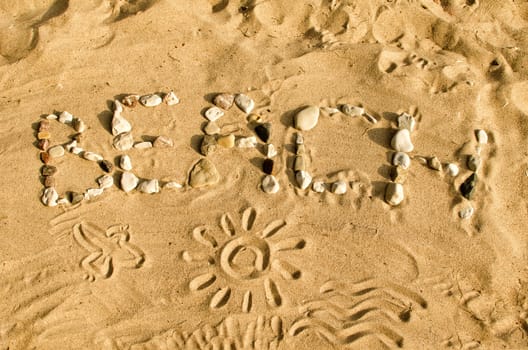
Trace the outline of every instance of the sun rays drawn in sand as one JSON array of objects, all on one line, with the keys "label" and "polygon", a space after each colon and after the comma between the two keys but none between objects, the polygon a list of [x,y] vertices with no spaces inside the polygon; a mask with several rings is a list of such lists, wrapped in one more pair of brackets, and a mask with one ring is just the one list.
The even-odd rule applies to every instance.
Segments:
[{"label": "sun rays drawn in sand", "polygon": [[129,225],[115,225],[103,230],[91,224],[82,222],[73,227],[73,236],[76,243],[87,251],[89,254],[81,259],[80,265],[85,272],[85,280],[93,281],[97,278],[107,279],[114,273],[116,266],[135,269],[140,268],[143,264],[145,260],[145,255],[142,250],[130,242]]},{"label": "sun rays drawn in sand", "polygon": [[206,260],[214,271],[205,272],[195,277],[189,282],[190,291],[198,291],[214,288],[215,282],[222,286],[214,292],[209,304],[212,309],[217,309],[225,306],[232,297],[232,289],[243,288],[245,292],[242,299],[242,311],[246,313],[252,311],[254,290],[263,284],[266,301],[269,306],[275,308],[284,304],[283,296],[275,277],[279,276],[285,281],[298,280],[302,275],[301,270],[281,258],[281,251],[304,249],[306,242],[303,238],[296,237],[286,238],[277,240],[273,238],[280,236],[280,232],[286,225],[285,220],[274,220],[261,230],[254,228],[257,214],[254,208],[248,208],[242,213],[241,230],[237,227],[229,214],[222,215],[219,226],[223,232],[223,239],[219,242],[206,226],[196,227],[193,231],[193,238],[199,243],[212,250],[212,254],[204,256],[183,251],[183,258],[188,262]]}]

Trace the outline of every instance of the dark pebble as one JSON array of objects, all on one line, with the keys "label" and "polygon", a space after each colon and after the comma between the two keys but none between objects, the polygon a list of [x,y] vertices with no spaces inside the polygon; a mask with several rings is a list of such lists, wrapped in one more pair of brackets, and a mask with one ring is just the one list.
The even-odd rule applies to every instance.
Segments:
[{"label": "dark pebble", "polygon": [[50,157],[48,153],[46,152],[42,152],[40,153],[40,157],[41,161],[45,164],[48,164],[50,161]]},{"label": "dark pebble", "polygon": [[55,166],[49,165],[44,165],[41,169],[41,174],[44,176],[49,176],[53,175],[57,172],[57,168]]},{"label": "dark pebble", "polygon": [[468,177],[460,186],[460,191],[463,197],[464,197],[469,200],[473,199],[474,192],[477,184],[478,178],[476,173],[474,173]]},{"label": "dark pebble", "polygon": [[111,173],[114,169],[114,167],[113,165],[110,161],[106,160],[102,160],[99,164],[102,170],[107,173]]},{"label": "dark pebble", "polygon": [[43,139],[38,141],[38,148],[41,150],[46,151],[48,149],[49,145],[49,140],[45,139]]},{"label": "dark pebble", "polygon": [[271,132],[271,124],[269,123],[263,123],[265,124],[261,124],[255,127],[255,132],[260,139],[264,142],[268,142]]},{"label": "dark pebble", "polygon": [[56,182],[55,177],[51,176],[45,176],[44,179],[44,185],[46,188],[51,187],[56,187]]},{"label": "dark pebble", "polygon": [[273,160],[268,158],[269,159],[265,159],[262,166],[263,168],[263,172],[269,175],[272,175],[274,172],[274,162]]},{"label": "dark pebble", "polygon": [[70,201],[72,205],[76,204],[80,202],[84,199],[84,195],[80,193],[74,192],[70,192],[69,197],[70,197]]}]

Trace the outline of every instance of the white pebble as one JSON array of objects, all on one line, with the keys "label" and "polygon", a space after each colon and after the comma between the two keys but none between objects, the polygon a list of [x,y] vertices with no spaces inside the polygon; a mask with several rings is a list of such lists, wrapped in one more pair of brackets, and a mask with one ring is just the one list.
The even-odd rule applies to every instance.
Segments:
[{"label": "white pebble", "polygon": [[182,184],[179,183],[174,181],[169,181],[171,182],[167,182],[164,186],[164,188],[169,189],[179,189],[183,188]]},{"label": "white pebble", "polygon": [[123,117],[122,117],[120,112],[116,111],[113,115],[112,122],[112,133],[115,137],[116,136],[122,133],[127,133],[131,131],[132,127],[130,123]]},{"label": "white pebble", "polygon": [[91,189],[87,189],[84,195],[85,200],[89,200],[101,195],[103,193],[104,189],[102,188],[89,188]]},{"label": "white pebble", "polygon": [[127,193],[135,189],[139,182],[139,178],[132,173],[127,171],[122,174],[120,184],[121,182],[121,187],[123,191]]},{"label": "white pebble", "polygon": [[44,190],[44,191],[41,199],[43,204],[50,207],[53,207],[57,205],[57,201],[59,197],[58,193],[57,192],[54,187],[49,187]]},{"label": "white pebble", "polygon": [[302,134],[300,133],[296,133],[295,136],[295,141],[296,145],[300,145],[304,144],[304,139]]},{"label": "white pebble", "polygon": [[239,148],[252,148],[256,147],[257,143],[257,140],[255,136],[249,136],[251,137],[240,138],[236,140],[236,146]]},{"label": "white pebble", "polygon": [[474,208],[470,205],[464,208],[459,211],[459,217],[462,219],[467,219],[471,217],[474,213]]},{"label": "white pebble", "polygon": [[277,154],[277,150],[276,150],[274,145],[272,144],[268,144],[267,147],[267,153],[266,151],[267,158],[274,158]]},{"label": "white pebble", "polygon": [[113,143],[114,148],[115,148],[120,151],[124,151],[128,150],[132,148],[134,144],[134,140],[132,135],[130,132],[126,132],[118,135],[114,138]]},{"label": "white pebble", "polygon": [[137,149],[143,150],[144,149],[148,149],[153,147],[152,142],[146,141],[142,141],[144,142],[139,142],[135,144],[134,145],[133,147]]},{"label": "white pebble", "polygon": [[410,157],[405,153],[403,152],[396,152],[393,157],[392,162],[393,165],[402,167],[403,169],[407,169],[410,167],[411,161]]},{"label": "white pebble", "polygon": [[449,175],[454,177],[458,175],[459,173],[459,168],[456,164],[452,163],[449,163],[446,168],[446,170]]},{"label": "white pebble", "polygon": [[72,152],[72,149],[75,147],[77,147],[77,142],[76,140],[72,140],[72,141],[66,144],[65,147],[68,152]]},{"label": "white pebble", "polygon": [[262,190],[266,193],[273,194],[278,192],[280,188],[280,186],[278,180],[272,175],[267,175],[263,178],[261,186]]},{"label": "white pebble", "polygon": [[83,154],[83,158],[87,160],[96,162],[100,161],[104,159],[101,155],[98,154],[93,152],[85,151]]},{"label": "white pebble", "polygon": [[415,127],[416,121],[414,117],[406,113],[402,113],[398,116],[397,121],[399,130],[400,129],[405,129],[409,130],[409,133],[413,131]]},{"label": "white pebble", "polygon": [[204,114],[206,118],[210,121],[215,121],[222,117],[224,114],[224,112],[219,108],[215,106],[213,106],[206,110]]},{"label": "white pebble", "polygon": [[315,106],[309,106],[299,111],[295,116],[295,126],[298,130],[307,131],[313,129],[317,125],[320,113],[319,107]]},{"label": "white pebble", "polygon": [[365,111],[364,108],[361,107],[348,104],[343,104],[342,106],[341,104],[341,109],[342,113],[348,116],[355,117],[363,115]]},{"label": "white pebble", "polygon": [[123,170],[128,171],[132,170],[132,163],[130,157],[127,155],[122,155],[120,158],[120,166]]},{"label": "white pebble", "polygon": [[57,204],[59,205],[63,205],[70,204],[69,200],[66,198],[60,198],[57,200]]},{"label": "white pebble", "polygon": [[404,189],[402,184],[390,182],[392,183],[387,183],[385,195],[385,199],[387,203],[393,206],[396,206],[400,204],[404,199]]},{"label": "white pebble", "polygon": [[298,171],[296,174],[296,180],[299,187],[304,190],[309,187],[312,181],[312,177],[308,172],[304,171]]},{"label": "white pebble", "polygon": [[164,101],[168,106],[172,106],[178,104],[180,101],[176,94],[172,91],[171,91],[164,97]]},{"label": "white pebble", "polygon": [[239,109],[240,108],[244,113],[248,114],[252,112],[255,106],[255,104],[253,100],[248,96],[244,94],[237,94],[235,97],[235,103]]},{"label": "white pebble", "polygon": [[138,187],[138,191],[149,194],[158,193],[160,189],[159,185],[159,181],[157,179],[153,179],[151,180],[145,180],[140,183]]},{"label": "white pebble", "polygon": [[80,147],[79,147],[76,146],[71,148],[70,152],[76,155],[79,155],[84,152],[84,149]]},{"label": "white pebble", "polygon": [[488,142],[488,135],[485,130],[479,129],[481,130],[477,130],[477,135],[476,135],[478,143],[483,144],[487,144]]},{"label": "white pebble", "polygon": [[347,191],[347,183],[344,181],[337,181],[332,184],[332,191],[333,193],[338,195],[345,194]]},{"label": "white pebble", "polygon": [[54,114],[51,114],[47,115],[45,119],[50,120],[57,120],[58,118],[58,116]]},{"label": "white pebble", "polygon": [[73,120],[73,115],[70,113],[66,111],[63,111],[59,116],[58,118],[59,122],[66,124],[71,123]]},{"label": "white pebble", "polygon": [[395,135],[393,137],[391,141],[391,145],[394,150],[401,152],[412,152],[414,148],[414,147],[411,141],[410,132],[408,129],[402,129],[398,131],[397,131]]},{"label": "white pebble", "polygon": [[114,185],[114,181],[112,176],[110,175],[103,175],[97,179],[97,183],[98,183],[100,188],[103,189],[107,189],[113,186]]},{"label": "white pebble", "polygon": [[50,148],[49,147],[48,154],[53,158],[58,158],[64,156],[65,152],[65,151],[62,145],[57,145]]},{"label": "white pebble", "polygon": [[85,132],[87,128],[86,125],[83,120],[82,120],[78,118],[74,118],[73,121],[73,126],[75,131],[79,133],[81,133]]},{"label": "white pebble", "polygon": [[314,181],[312,187],[313,191],[317,193],[321,193],[325,192],[326,188],[324,182],[320,181]]},{"label": "white pebble", "polygon": [[154,107],[159,105],[162,103],[162,99],[159,95],[155,94],[148,94],[150,95],[145,95],[139,98],[140,103],[146,107]]}]

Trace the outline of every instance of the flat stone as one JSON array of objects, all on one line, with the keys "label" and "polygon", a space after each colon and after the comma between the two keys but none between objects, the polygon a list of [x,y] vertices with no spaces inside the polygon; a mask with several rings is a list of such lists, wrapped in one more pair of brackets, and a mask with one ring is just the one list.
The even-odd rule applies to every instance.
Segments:
[{"label": "flat stone", "polygon": [[42,165],[41,172],[42,176],[49,176],[54,175],[57,173],[57,169],[55,166],[49,165],[44,165],[43,167]]},{"label": "flat stone", "polygon": [[255,127],[255,132],[257,135],[262,141],[266,143],[269,141],[271,134],[271,123],[263,123],[265,124],[260,124]]},{"label": "flat stone", "polygon": [[399,166],[404,169],[408,169],[410,167],[411,161],[410,157],[405,153],[403,152],[396,152],[393,156],[392,160],[392,164],[395,166]]},{"label": "flat stone", "polygon": [[303,155],[299,155],[294,158],[294,171],[305,171],[306,169],[306,161],[304,156]]},{"label": "flat stone", "polygon": [[86,200],[90,200],[95,198],[101,195],[104,191],[104,189],[102,188],[90,188],[88,189],[87,189],[84,195],[84,197]]},{"label": "flat stone", "polygon": [[153,147],[158,148],[171,148],[174,146],[174,142],[170,137],[162,135],[161,135],[157,137],[153,143]]},{"label": "flat stone", "polygon": [[235,96],[232,94],[225,93],[221,93],[221,94],[216,95],[213,100],[213,104],[222,109],[227,110],[231,108],[234,102]]},{"label": "flat stone", "polygon": [[414,117],[406,113],[402,113],[398,116],[397,120],[398,128],[401,129],[406,129],[410,132],[412,132],[413,131],[415,127],[416,121]]},{"label": "flat stone", "polygon": [[53,207],[57,205],[57,200],[59,199],[59,195],[54,187],[47,187],[49,188],[45,188],[43,194],[41,198],[43,204],[50,207]]},{"label": "flat stone", "polygon": [[436,156],[432,156],[434,157],[429,158],[427,163],[430,169],[438,171],[440,171],[442,170],[442,166],[440,161]]},{"label": "flat stone", "polygon": [[275,166],[275,162],[271,159],[268,158],[263,161],[263,163],[262,168],[264,173],[270,175],[274,175],[276,171]]},{"label": "flat stone", "polygon": [[324,182],[320,181],[314,181],[312,185],[312,190],[317,193],[322,193],[326,191],[326,187]]},{"label": "flat stone", "polygon": [[459,173],[459,168],[456,164],[452,163],[448,163],[450,164],[447,164],[446,170],[449,175],[454,177],[458,175]]},{"label": "flat stone", "polygon": [[189,185],[194,188],[200,188],[214,185],[219,182],[220,176],[216,168],[212,162],[204,158],[197,162],[190,173],[189,181]]},{"label": "flat stone", "polygon": [[478,181],[478,177],[476,173],[472,173],[460,186],[460,191],[463,197],[469,200],[473,198],[475,191],[476,186]]},{"label": "flat stone", "polygon": [[396,166],[391,168],[390,173],[390,177],[393,182],[397,183],[402,184],[406,181],[407,177],[407,171],[401,167],[400,166]]},{"label": "flat stone", "polygon": [[347,191],[347,183],[344,181],[337,181],[332,184],[332,191],[334,194],[341,195],[346,193]]},{"label": "flat stone", "polygon": [[46,116],[45,119],[50,120],[58,120],[58,116],[55,114],[50,114]]},{"label": "flat stone", "polygon": [[138,191],[143,193],[150,194],[158,193],[160,190],[159,181],[156,179],[152,179],[150,180],[145,180],[140,183],[138,187]]},{"label": "flat stone", "polygon": [[120,158],[120,166],[122,170],[128,171],[132,170],[132,163],[130,157],[127,155],[122,155]]},{"label": "flat stone", "polygon": [[130,172],[126,171],[122,173],[121,180],[120,182],[122,190],[127,193],[130,192],[136,188],[139,182],[139,178],[132,173]]},{"label": "flat stone", "polygon": [[217,144],[216,137],[211,135],[204,135],[201,145],[200,149],[201,153],[205,156],[207,156],[213,153],[217,150]]},{"label": "flat stone", "polygon": [[56,181],[55,177],[50,175],[51,176],[44,176],[44,186],[47,187],[55,187],[56,185]]},{"label": "flat stone", "polygon": [[266,150],[266,156],[269,158],[273,158],[277,155],[277,151],[274,145],[272,144],[268,144]]},{"label": "flat stone", "polygon": [[40,153],[40,157],[41,161],[45,164],[48,164],[51,160],[51,158],[47,152],[42,152]]},{"label": "flat stone", "polygon": [[481,164],[481,157],[478,155],[470,155],[467,159],[467,165],[468,169],[472,171],[476,171],[480,168]]},{"label": "flat stone", "polygon": [[70,113],[66,111],[64,111],[59,115],[58,120],[58,121],[64,124],[68,124],[72,122],[73,120],[73,115]]},{"label": "flat stone", "polygon": [[319,107],[315,106],[308,106],[297,113],[295,117],[295,126],[298,130],[307,131],[313,129],[317,125],[320,113]]},{"label": "flat stone", "polygon": [[163,188],[168,189],[179,189],[183,188],[183,185],[175,181],[169,181],[171,182],[167,182],[163,187]]},{"label": "flat stone", "polygon": [[362,116],[363,115],[365,111],[364,108],[361,107],[348,104],[344,104],[342,105],[341,106],[341,112],[346,115],[352,117]]},{"label": "flat stone", "polygon": [[480,129],[476,131],[476,137],[479,144],[487,144],[488,142],[488,135],[485,130]]},{"label": "flat stone", "polygon": [[408,129],[402,129],[398,131],[397,131],[395,135],[393,137],[391,141],[391,145],[393,149],[399,152],[412,152],[414,148],[414,147],[411,141],[410,133]]},{"label": "flat stone", "polygon": [[219,108],[215,106],[214,106],[212,107],[211,107],[205,111],[204,116],[210,121],[215,121],[222,117],[224,114],[224,112]]},{"label": "flat stone", "polygon": [[40,139],[42,140],[38,140],[38,148],[41,150],[46,151],[48,148],[50,143],[48,139]]},{"label": "flat stone", "polygon": [[180,101],[177,95],[172,91],[171,91],[165,95],[163,99],[163,100],[168,106],[172,106],[178,104]]},{"label": "flat stone", "polygon": [[132,129],[132,127],[130,123],[125,118],[121,116],[121,113],[116,111],[113,115],[112,122],[112,135],[116,136],[123,133],[129,133]]},{"label": "flat stone", "polygon": [[209,121],[206,125],[203,130],[206,135],[215,135],[219,133],[220,133],[221,129],[220,128],[215,122],[211,121]]},{"label": "flat stone", "polygon": [[312,181],[312,177],[308,172],[304,171],[297,171],[295,175],[298,186],[303,190],[304,190],[309,187]]},{"label": "flat stone", "polygon": [[111,173],[114,169],[114,166],[110,161],[106,160],[101,160],[99,164],[102,170],[107,173]]},{"label": "flat stone", "polygon": [[257,140],[255,136],[249,136],[251,137],[240,138],[236,140],[236,146],[239,148],[255,148],[257,144]]},{"label": "flat stone", "polygon": [[76,155],[79,155],[84,152],[84,149],[80,147],[72,147],[70,151],[72,153]]},{"label": "flat stone", "polygon": [[159,95],[155,94],[147,94],[149,95],[140,96],[139,101],[143,106],[148,107],[155,107],[159,105],[163,102],[162,98]]},{"label": "flat stone", "polygon": [[118,135],[114,138],[113,143],[114,148],[120,151],[124,151],[129,150],[134,146],[134,140],[132,135],[130,132],[126,132]]},{"label": "flat stone", "polygon": [[65,152],[64,147],[60,145],[56,145],[48,149],[48,154],[53,158],[59,158],[63,156],[64,156]]},{"label": "flat stone", "polygon": [[152,148],[153,146],[152,142],[148,141],[145,141],[141,142],[135,143],[133,147],[136,149],[142,150]]},{"label": "flat stone", "polygon": [[235,97],[235,103],[239,109],[241,109],[244,113],[248,114],[252,112],[255,106],[255,104],[253,100],[248,96],[244,94],[237,94]]},{"label": "flat stone", "polygon": [[263,179],[261,185],[262,190],[266,193],[270,194],[274,194],[278,192],[280,189],[280,185],[277,179],[272,175],[266,175]]},{"label": "flat stone", "polygon": [[398,183],[391,182],[387,184],[385,194],[385,201],[392,206],[398,206],[404,199],[404,189],[402,184]]},{"label": "flat stone", "polygon": [[74,118],[72,124],[73,129],[77,132],[82,133],[86,131],[86,124],[82,120],[78,118]]},{"label": "flat stone", "polygon": [[90,161],[99,162],[103,160],[103,158],[102,156],[98,154],[93,152],[85,151],[83,154],[83,158]]},{"label": "flat stone", "polygon": [[51,137],[51,133],[48,131],[40,131],[39,133],[38,131],[37,138],[39,140],[49,140]]},{"label": "flat stone", "polygon": [[474,213],[474,208],[470,205],[468,205],[460,210],[458,214],[461,219],[469,219]]},{"label": "flat stone", "polygon": [[234,134],[230,134],[228,135],[223,135],[218,137],[217,141],[218,145],[219,145],[225,148],[233,148],[235,145],[235,136]]}]

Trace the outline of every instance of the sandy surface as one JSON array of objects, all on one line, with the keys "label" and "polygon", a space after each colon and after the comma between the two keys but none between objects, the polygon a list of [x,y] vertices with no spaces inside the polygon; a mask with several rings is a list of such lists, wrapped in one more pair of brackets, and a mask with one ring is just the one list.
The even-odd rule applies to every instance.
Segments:
[{"label": "sandy surface", "polygon": [[[527,193],[528,79],[528,3],[510,0],[306,1],[152,0],[0,0],[0,161],[3,185],[0,190],[0,349],[385,349],[524,349],[528,347]],[[116,184],[96,198],[74,205],[45,206],[41,201],[43,187],[36,138],[39,121],[44,115],[68,111],[88,124],[83,147],[113,162]],[[271,125],[280,192],[271,195],[261,191],[263,142],[256,149],[221,148],[206,157],[215,165],[221,178],[217,184],[198,189],[188,186],[190,169],[201,159],[200,145],[206,120],[202,114],[218,92],[245,93],[255,101],[255,113]],[[328,184],[344,180],[348,191],[341,195],[299,189],[292,168],[295,153],[293,117],[301,106],[335,107],[344,103],[361,104],[379,122],[322,111],[316,128],[303,132],[310,175]],[[179,105],[127,108],[122,113],[132,124],[135,141],[166,135],[174,140],[173,148],[119,151],[112,146],[111,122],[114,100],[130,94],[166,93],[172,89],[180,99]],[[412,162],[404,184],[405,200],[394,208],[384,201],[392,157],[391,139],[397,129],[396,118],[403,110],[415,116],[417,124],[412,134]],[[60,195],[97,186],[96,179],[104,173],[96,163],[68,154],[50,163],[58,168],[56,188]],[[148,194],[121,191],[118,156],[127,152],[139,178],[183,183],[185,187]],[[234,106],[218,121],[223,133],[233,132],[237,137],[255,135],[244,113]],[[469,175],[467,156],[479,153],[483,159],[473,200],[462,198],[458,187]],[[73,129],[52,120],[52,145],[67,143]],[[445,169],[433,171],[423,161],[436,155]],[[458,164],[461,173],[454,177],[445,172],[446,163]],[[489,143],[478,145],[475,130],[486,130]],[[461,220],[458,212],[472,205],[472,217]]]}]

